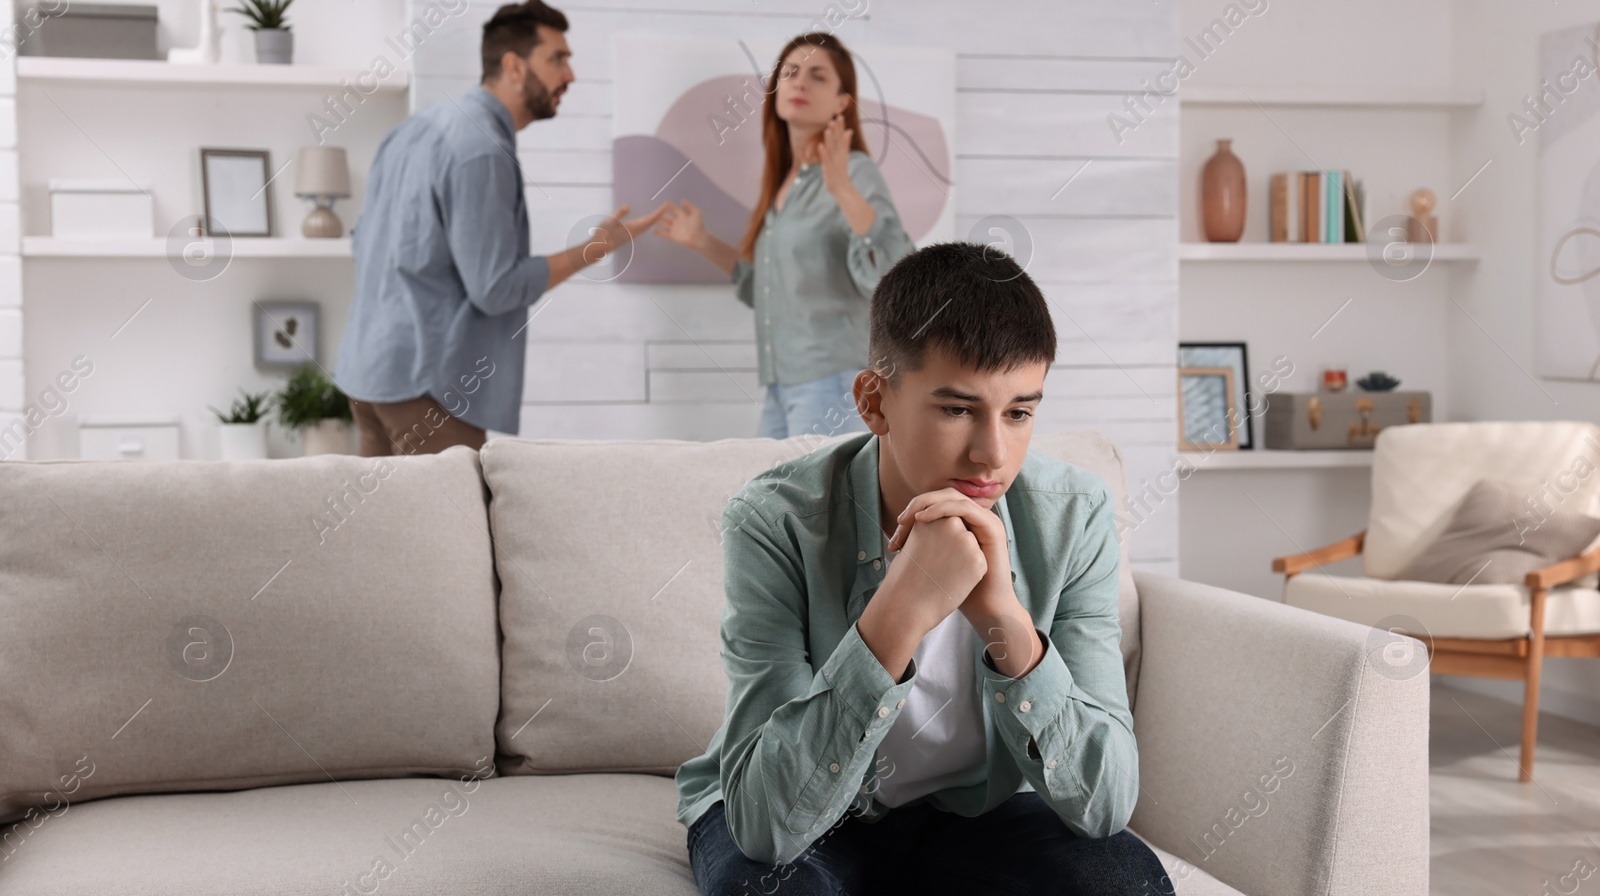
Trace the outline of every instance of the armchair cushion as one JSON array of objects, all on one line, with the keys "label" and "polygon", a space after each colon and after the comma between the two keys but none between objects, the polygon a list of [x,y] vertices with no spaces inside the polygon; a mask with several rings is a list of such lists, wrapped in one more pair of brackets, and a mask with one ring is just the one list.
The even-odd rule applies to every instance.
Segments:
[{"label": "armchair cushion", "polygon": [[[1426,630],[1408,633],[1427,636],[1490,639],[1518,638],[1531,634],[1531,607],[1528,589],[1522,585],[1476,583],[1464,586],[1450,584],[1304,573],[1287,580],[1284,594],[1285,604],[1371,626],[1391,616],[1407,616],[1419,621]],[[1544,627],[1547,635],[1568,635],[1600,633],[1600,590],[1577,587],[1558,587],[1547,592]]]},{"label": "armchair cushion", "polygon": [[1471,583],[1521,585],[1529,572],[1578,555],[1600,535],[1600,518],[1561,509],[1550,510],[1542,519],[1529,513],[1521,494],[1503,483],[1482,479],[1471,488],[1454,513],[1445,531],[1401,572],[1398,579],[1463,585]]},{"label": "armchair cushion", "polygon": [[1486,422],[1405,425],[1385,428],[1377,438],[1373,459],[1372,500],[1363,553],[1363,575],[1379,579],[1396,579],[1450,524],[1450,514],[1475,483],[1486,478],[1504,482],[1524,498],[1533,498],[1540,508],[1600,515],[1600,427],[1586,422],[1558,421],[1554,422]]}]

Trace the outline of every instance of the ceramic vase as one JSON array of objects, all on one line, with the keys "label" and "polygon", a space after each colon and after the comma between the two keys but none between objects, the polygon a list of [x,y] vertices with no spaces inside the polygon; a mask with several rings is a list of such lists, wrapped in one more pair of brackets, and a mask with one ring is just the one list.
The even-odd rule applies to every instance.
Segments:
[{"label": "ceramic vase", "polygon": [[1218,147],[1215,153],[1206,163],[1202,172],[1200,196],[1202,229],[1206,240],[1213,242],[1238,242],[1244,231],[1247,204],[1245,171],[1242,162],[1231,151],[1231,139],[1217,140]]}]

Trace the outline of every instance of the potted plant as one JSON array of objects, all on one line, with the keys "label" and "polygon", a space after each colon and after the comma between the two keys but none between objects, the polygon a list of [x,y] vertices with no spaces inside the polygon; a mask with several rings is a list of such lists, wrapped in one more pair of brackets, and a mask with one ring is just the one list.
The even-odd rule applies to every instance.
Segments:
[{"label": "potted plant", "polygon": [[353,417],[348,399],[319,368],[308,364],[291,377],[277,395],[278,419],[280,424],[291,432],[305,432],[305,455],[353,453]]},{"label": "potted plant", "polygon": [[271,392],[249,393],[240,387],[240,398],[235,400],[227,413],[207,405],[219,420],[220,457],[224,460],[240,460],[263,459],[267,458],[267,436],[265,416],[271,402]]},{"label": "potted plant", "polygon": [[294,0],[240,0],[240,6],[230,8],[226,11],[244,16],[250,22],[247,26],[253,32],[257,62],[265,64],[290,64],[292,60],[293,44],[293,35],[286,20],[286,11]]}]

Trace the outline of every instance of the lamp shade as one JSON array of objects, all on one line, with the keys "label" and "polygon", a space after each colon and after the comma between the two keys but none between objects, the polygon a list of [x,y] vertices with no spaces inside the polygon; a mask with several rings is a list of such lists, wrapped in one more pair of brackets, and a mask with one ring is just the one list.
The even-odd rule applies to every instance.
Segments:
[{"label": "lamp shade", "polygon": [[321,196],[344,198],[351,195],[350,179],[346,153],[343,148],[327,146],[302,147],[298,152],[295,194],[302,197]]}]

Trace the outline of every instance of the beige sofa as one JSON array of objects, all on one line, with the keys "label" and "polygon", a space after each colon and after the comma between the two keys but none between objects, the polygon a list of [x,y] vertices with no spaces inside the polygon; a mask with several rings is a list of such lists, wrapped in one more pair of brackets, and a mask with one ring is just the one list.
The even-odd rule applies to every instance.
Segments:
[{"label": "beige sofa", "polygon": [[[722,602],[719,518],[723,501],[753,475],[815,447],[801,441],[578,443],[504,440],[434,456],[128,464],[65,461],[0,463],[0,821],[17,822],[0,829],[0,896],[244,894],[695,894],[671,773],[706,744],[722,718],[724,687],[717,637]],[[1157,849],[1185,894],[1423,894],[1428,882],[1427,676],[1389,677],[1371,661],[1372,629],[1211,587],[1124,571],[1124,643],[1139,740],[1141,800],[1130,827]],[[1040,436],[1034,446],[1105,475],[1122,503],[1121,455],[1095,433]]]}]

